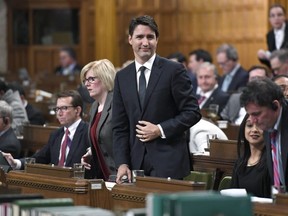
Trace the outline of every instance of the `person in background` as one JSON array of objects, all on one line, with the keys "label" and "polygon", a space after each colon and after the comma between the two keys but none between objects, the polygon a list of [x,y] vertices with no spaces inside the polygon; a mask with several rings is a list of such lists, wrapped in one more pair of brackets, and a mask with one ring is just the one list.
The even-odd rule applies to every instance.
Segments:
[{"label": "person in background", "polygon": [[231,185],[232,188],[245,188],[248,193],[254,196],[261,197],[271,197],[271,187],[270,178],[267,165],[266,156],[266,148],[264,142],[263,134],[263,130],[257,127],[256,123],[252,123],[252,120],[247,113],[240,126],[239,132],[238,143],[238,158],[234,166]]},{"label": "person in background", "polygon": [[271,63],[271,60],[269,63],[269,60],[270,56],[273,51],[283,49],[287,49],[288,47],[288,27],[286,19],[286,12],[285,8],[281,5],[277,3],[272,5],[271,5],[269,9],[269,21],[272,28],[267,34],[266,37],[268,51],[266,51],[262,49],[259,50],[257,54],[260,61],[262,63],[270,67]]},{"label": "person in background", "polygon": [[21,147],[20,141],[17,138],[11,126],[12,118],[12,108],[8,103],[3,100],[0,100],[0,151],[6,152],[10,153],[13,157],[20,157]]},{"label": "person in background", "polygon": [[256,124],[258,128],[264,130],[264,139],[267,151],[267,160],[268,168],[271,179],[271,181],[275,187],[286,186],[287,189],[288,181],[287,163],[288,147],[288,106],[286,102],[281,88],[269,79],[265,78],[249,82],[247,86],[244,90],[240,98],[241,105],[245,107],[246,112],[251,116],[251,122]]},{"label": "person in background", "polygon": [[[57,94],[57,100],[55,110],[58,120],[62,127],[56,130],[51,133],[47,144],[41,149],[31,156],[36,159],[36,163],[48,164],[52,164],[60,166],[73,167],[73,163],[80,163],[82,155],[86,153],[87,148],[89,147],[88,140],[88,125],[81,119],[83,103],[81,97],[77,91],[72,90],[68,90]],[[23,169],[25,159],[15,159],[12,155],[5,152],[1,152],[7,160],[9,162],[13,169]]]},{"label": "person in background", "polygon": [[181,53],[180,52],[177,52],[173,53],[167,56],[167,58],[173,61],[179,62],[179,63],[183,64],[184,67],[187,68],[187,60],[185,56]]},{"label": "person in background", "polygon": [[73,48],[69,47],[62,47],[59,52],[59,58],[60,66],[59,66],[55,69],[55,73],[58,75],[70,76],[71,75],[79,75],[82,68],[77,62],[76,53]]},{"label": "person in background", "polygon": [[218,87],[217,76],[217,72],[216,67],[212,64],[208,62],[203,62],[199,67],[197,71],[197,79],[199,91],[197,95],[196,95],[198,100],[199,108],[202,109],[208,109],[211,104],[217,104],[218,106],[218,113],[215,113],[219,116],[222,110],[225,106],[230,96],[228,93],[224,92]]},{"label": "person in background", "polygon": [[220,78],[218,83],[220,88],[225,92],[232,93],[237,91],[241,88],[245,86],[248,80],[248,74],[246,70],[244,70],[238,62],[239,57],[236,48],[229,44],[222,44],[217,50],[217,54],[216,56],[218,65],[219,65],[223,72],[223,76]]},{"label": "person in background", "polygon": [[273,77],[272,80],[274,83],[281,87],[283,93],[286,100],[287,102],[288,98],[288,75],[280,75]]},{"label": "person in background", "polygon": [[286,49],[279,49],[281,50],[276,50],[273,52],[272,53],[270,57],[270,63],[271,69],[273,73],[274,76],[281,75],[288,75],[288,50]]},{"label": "person in background", "polygon": [[91,146],[86,154],[82,156],[81,162],[85,165],[86,169],[91,170],[93,177],[101,178],[108,181],[110,175],[116,174],[116,168],[113,153],[112,128],[111,122],[112,116],[112,105],[114,82],[116,71],[112,63],[106,59],[101,59],[103,60],[94,61],[87,64],[82,70],[80,76],[81,81],[86,87],[91,97],[95,99],[95,101],[92,105],[90,112],[89,135],[88,139]]},{"label": "person in background", "polygon": [[21,127],[22,129],[23,124],[29,123],[28,117],[24,106],[21,100],[20,95],[18,91],[13,92],[13,90],[9,88],[7,84],[4,81],[0,80],[0,100],[3,100],[7,102],[12,108],[12,115],[13,117],[12,124],[11,126],[17,136],[22,134]]},{"label": "person in background", "polygon": [[188,66],[187,64],[188,70],[188,74],[192,82],[193,90],[196,93],[198,89],[197,88],[198,86],[196,74],[199,67],[203,62],[208,62],[212,63],[213,61],[211,54],[207,51],[202,49],[197,49],[192,51],[189,53],[188,62]]},{"label": "person in background", "polygon": [[156,49],[159,37],[158,27],[154,19],[146,15],[131,19],[129,27],[129,43],[132,47],[134,53],[135,61],[120,71],[116,73],[113,101],[113,114],[112,118],[113,132],[113,146],[115,161],[118,168],[116,182],[120,184],[126,175],[131,183],[131,170],[136,170],[143,169],[146,176],[163,177],[170,177],[176,179],[182,179],[190,173],[190,155],[186,140],[185,133],[189,128],[198,122],[201,118],[198,104],[193,92],[193,88],[191,82],[183,65],[161,57],[156,54]]},{"label": "person in background", "polygon": [[28,118],[30,124],[37,125],[43,125],[45,124],[45,120],[43,115],[40,110],[35,107],[29,103],[28,102],[26,98],[26,94],[23,87],[20,84],[16,83],[11,83],[9,84],[8,84],[13,91],[18,91],[20,95],[21,100],[25,108]]},{"label": "person in background", "polygon": [[[233,124],[240,125],[243,119],[246,114],[245,108],[241,107],[240,100],[241,92],[237,92],[239,93],[233,93],[230,97],[226,105],[220,115],[222,119],[227,120],[231,123]],[[269,75],[267,68],[263,66],[261,66],[255,65],[257,66],[253,66],[248,70],[249,78],[249,82],[253,80],[268,77]]]}]

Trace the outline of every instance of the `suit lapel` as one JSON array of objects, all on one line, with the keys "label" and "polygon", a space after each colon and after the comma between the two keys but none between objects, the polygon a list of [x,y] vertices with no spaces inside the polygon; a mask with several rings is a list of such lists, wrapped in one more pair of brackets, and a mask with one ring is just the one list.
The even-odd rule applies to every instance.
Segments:
[{"label": "suit lapel", "polygon": [[125,76],[129,78],[125,80],[126,85],[125,88],[127,93],[131,99],[134,103],[138,103],[135,106],[139,108],[139,110],[141,110],[141,106],[139,97],[137,83],[137,78],[136,69],[135,60],[134,63],[133,63],[128,66],[127,67],[127,74],[129,75]]},{"label": "suit lapel", "polygon": [[287,125],[288,117],[288,113],[287,115],[288,110],[287,110],[285,105],[284,105],[282,110],[281,123],[280,122],[281,126],[281,146],[282,156],[281,154],[283,166],[284,172],[284,176],[286,175],[288,155],[288,146],[287,148],[288,142],[288,129]]},{"label": "suit lapel", "polygon": [[[55,143],[55,147],[54,145],[52,152],[53,150],[53,152],[51,159],[51,162],[57,165],[59,161],[60,152],[62,139],[64,135],[64,129],[62,126],[60,129],[61,131],[56,139]],[[52,158],[52,157],[56,157],[54,158]]]},{"label": "suit lapel", "polygon": [[156,57],[153,64],[149,80],[148,84],[144,101],[143,109],[142,110],[142,114],[145,109],[146,108],[152,93],[158,82],[161,74],[162,74],[163,71],[161,69],[161,60],[159,56],[156,56]]},{"label": "suit lapel", "polygon": [[99,132],[101,129],[104,123],[108,116],[109,112],[110,111],[112,102],[113,94],[112,92],[109,92],[106,99],[101,115],[99,122],[97,127],[96,136],[99,137]]}]

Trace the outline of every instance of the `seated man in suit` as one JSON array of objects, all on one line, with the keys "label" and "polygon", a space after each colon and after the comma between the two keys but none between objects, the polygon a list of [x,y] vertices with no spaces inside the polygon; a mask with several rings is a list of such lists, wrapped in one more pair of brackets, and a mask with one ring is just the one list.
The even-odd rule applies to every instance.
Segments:
[{"label": "seated man in suit", "polygon": [[[234,93],[231,95],[229,100],[225,107],[221,113],[221,118],[228,121],[233,124],[240,125],[243,119],[246,114],[245,108],[240,106],[240,100],[241,92],[238,93]],[[268,77],[269,75],[268,71],[266,67],[255,65],[257,66],[253,66],[248,70],[249,78],[249,82],[253,80],[261,78]]]},{"label": "seated man in suit", "polygon": [[21,128],[24,123],[28,123],[29,122],[25,108],[22,102],[18,91],[13,92],[13,90],[9,88],[9,87],[4,81],[0,80],[0,100],[3,100],[7,102],[12,108],[12,113],[13,119],[11,125],[14,131],[17,135],[21,135]]},{"label": "seated man in suit", "polygon": [[26,95],[24,90],[22,86],[19,83],[15,82],[14,82],[9,84],[10,88],[14,90],[12,91],[18,91],[20,95],[21,100],[25,108],[29,121],[30,124],[39,125],[43,125],[45,124],[45,120],[43,115],[40,110],[35,107],[29,103],[28,102],[26,99]]},{"label": "seated man in suit", "polygon": [[[57,102],[55,110],[58,119],[62,127],[51,133],[48,143],[40,150],[32,156],[36,159],[36,163],[51,164],[62,166],[72,167],[74,163],[80,163],[82,155],[86,153],[87,148],[89,147],[88,136],[88,125],[81,119],[83,103],[81,97],[77,91],[72,90],[68,91],[65,91],[57,95]],[[14,169],[24,169],[24,159],[17,160],[13,158],[11,154],[2,153]]]},{"label": "seated man in suit", "polygon": [[273,52],[272,53],[270,57],[270,65],[274,76],[277,75],[288,75],[288,50],[286,49],[279,49],[281,50],[276,50]]},{"label": "seated man in suit", "polygon": [[246,70],[244,70],[238,62],[238,54],[236,48],[229,44],[222,44],[217,50],[217,62],[221,69],[222,69],[224,76],[221,77],[219,81],[219,87],[223,90],[221,91],[232,93],[239,90],[239,88],[246,86],[247,80],[248,82],[248,74]]},{"label": "seated man in suit", "polygon": [[6,152],[10,153],[14,157],[19,157],[21,149],[21,145],[14,132],[11,126],[12,118],[12,108],[8,103],[3,100],[0,100],[0,151]]},{"label": "seated man in suit", "polygon": [[205,108],[209,108],[209,105],[214,104],[215,104],[219,105],[218,114],[219,115],[226,104],[229,98],[229,94],[228,94],[224,92],[218,87],[217,78],[217,72],[216,67],[212,64],[208,62],[203,62],[205,63],[202,63],[197,72],[197,79],[199,90],[199,94],[197,94],[198,101],[200,109]]},{"label": "seated man in suit", "polygon": [[287,102],[288,100],[288,75],[279,75],[275,77],[273,77],[272,81],[278,85],[279,86],[280,86],[283,92],[284,96]]},{"label": "seated man in suit", "polygon": [[55,69],[55,73],[58,75],[62,75],[66,76],[73,75],[79,75],[81,71],[82,67],[81,66],[77,64],[76,54],[74,50],[70,47],[63,47],[60,49],[59,56],[60,62],[60,66]]}]

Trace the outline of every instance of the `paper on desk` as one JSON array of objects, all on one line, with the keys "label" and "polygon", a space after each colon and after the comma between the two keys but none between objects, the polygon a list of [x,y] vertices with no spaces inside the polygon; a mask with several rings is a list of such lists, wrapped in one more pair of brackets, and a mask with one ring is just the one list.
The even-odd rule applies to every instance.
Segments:
[{"label": "paper on desk", "polygon": [[234,196],[236,197],[241,196],[247,196],[247,191],[244,189],[236,188],[232,188],[230,189],[224,189],[220,191],[221,195]]},{"label": "paper on desk", "polygon": [[273,199],[271,198],[265,198],[252,196],[251,199],[252,202],[267,203],[273,203]]},{"label": "paper on desk", "polygon": [[107,189],[111,191],[114,186],[116,183],[114,182],[105,182],[105,185]]}]

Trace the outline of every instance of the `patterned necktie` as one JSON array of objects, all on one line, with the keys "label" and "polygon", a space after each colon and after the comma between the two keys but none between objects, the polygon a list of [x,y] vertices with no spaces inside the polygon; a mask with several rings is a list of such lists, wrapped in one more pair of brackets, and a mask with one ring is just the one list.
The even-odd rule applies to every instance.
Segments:
[{"label": "patterned necktie", "polygon": [[198,105],[199,105],[207,98],[204,96],[200,96],[198,100]]},{"label": "patterned necktie", "polygon": [[146,67],[145,66],[141,66],[140,69],[139,69],[141,73],[139,79],[139,97],[141,105],[141,107],[143,107],[146,91],[146,82],[145,73],[144,73],[146,69]]},{"label": "patterned necktie", "polygon": [[274,185],[276,186],[280,186],[280,180],[279,165],[277,155],[277,149],[276,142],[277,130],[272,130],[274,131],[270,133],[271,147],[272,153],[273,165],[273,169]]},{"label": "patterned necktie", "polygon": [[69,132],[68,127],[65,132],[65,137],[63,142],[61,146],[61,157],[60,157],[58,165],[60,166],[64,166],[66,158],[66,150],[68,145],[70,148],[71,142],[71,141],[69,137],[70,131]]}]

